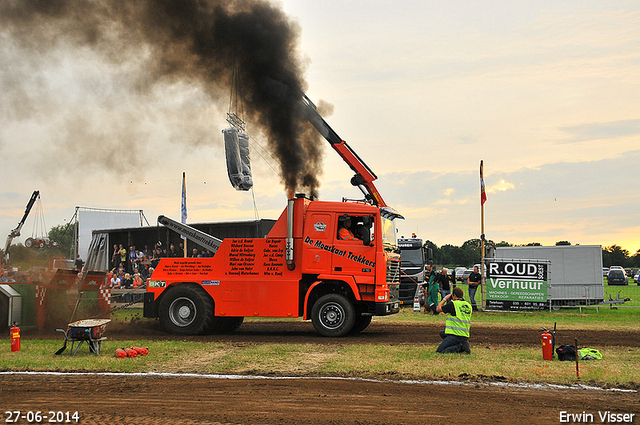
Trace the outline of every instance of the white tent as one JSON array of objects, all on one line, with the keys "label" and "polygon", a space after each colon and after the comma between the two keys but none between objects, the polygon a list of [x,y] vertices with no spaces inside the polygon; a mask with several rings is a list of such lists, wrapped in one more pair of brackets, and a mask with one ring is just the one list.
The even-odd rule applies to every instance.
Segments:
[{"label": "white tent", "polygon": [[[145,218],[142,210],[126,210],[104,209],[81,207],[76,207],[76,214],[78,223],[77,232],[77,241],[78,245],[77,252],[83,260],[87,260],[90,246],[92,242],[92,234],[95,229],[109,229],[135,227],[141,227]],[[109,241],[102,241],[103,244]]]}]

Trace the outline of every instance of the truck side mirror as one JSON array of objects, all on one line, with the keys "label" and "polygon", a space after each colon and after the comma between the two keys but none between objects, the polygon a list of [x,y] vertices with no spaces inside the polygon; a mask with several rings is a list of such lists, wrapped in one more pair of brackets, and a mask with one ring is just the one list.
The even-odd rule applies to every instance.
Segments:
[{"label": "truck side mirror", "polygon": [[433,258],[433,252],[432,248],[426,247],[424,250],[425,259],[428,264],[432,264]]}]

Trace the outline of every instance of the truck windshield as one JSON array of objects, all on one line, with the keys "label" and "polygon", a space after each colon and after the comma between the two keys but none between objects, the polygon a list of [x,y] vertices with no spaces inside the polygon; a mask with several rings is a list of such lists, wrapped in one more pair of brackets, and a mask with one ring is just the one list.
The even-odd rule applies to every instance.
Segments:
[{"label": "truck windshield", "polygon": [[424,262],[422,248],[417,248],[401,249],[401,267],[422,267]]},{"label": "truck windshield", "polygon": [[385,250],[397,250],[396,231],[395,225],[394,221],[383,217],[381,217],[382,231],[382,239]]}]

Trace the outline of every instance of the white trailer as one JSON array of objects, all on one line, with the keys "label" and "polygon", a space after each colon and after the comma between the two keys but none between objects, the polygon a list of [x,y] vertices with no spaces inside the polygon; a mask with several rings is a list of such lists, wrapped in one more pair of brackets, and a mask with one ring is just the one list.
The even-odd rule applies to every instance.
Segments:
[{"label": "white trailer", "polygon": [[602,249],[600,245],[568,245],[566,246],[537,246],[515,247],[497,247],[495,251],[495,258],[520,260],[529,259],[551,261],[547,287],[547,298],[551,305],[588,305],[601,303],[604,299],[604,287],[602,271]]}]

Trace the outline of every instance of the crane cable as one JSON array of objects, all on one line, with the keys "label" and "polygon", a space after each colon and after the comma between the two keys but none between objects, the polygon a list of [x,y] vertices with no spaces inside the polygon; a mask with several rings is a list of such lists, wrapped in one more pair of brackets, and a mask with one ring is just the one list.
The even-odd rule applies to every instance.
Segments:
[{"label": "crane cable", "polygon": [[[227,114],[228,118],[227,120],[231,125],[239,127],[244,131],[246,126],[244,119],[244,105],[241,99],[240,92],[240,87],[237,64],[235,63],[233,69],[228,112]],[[277,167],[281,167],[281,163],[275,158],[271,152],[263,146],[253,137],[247,133],[250,143],[254,147],[256,152],[275,173],[280,177],[282,177],[281,172],[274,166],[272,162],[277,163]],[[232,111],[235,104],[235,111]]]},{"label": "crane cable", "polygon": [[37,241],[35,246],[39,247],[50,246],[50,243],[48,237],[44,214],[44,210],[42,204],[41,198],[39,195],[36,201],[35,210],[35,214],[31,238],[34,242]]},{"label": "crane cable", "polygon": [[[233,67],[227,120],[229,124],[245,132],[246,125],[244,119],[244,106],[240,92],[240,85],[238,73],[238,66],[236,61]],[[249,139],[250,144],[253,148],[253,151],[258,154],[269,167],[282,179],[282,173],[277,169],[281,167],[281,163],[275,158],[271,152],[263,146],[250,134],[246,133]],[[259,220],[259,213],[255,197],[254,187],[251,187],[251,192],[255,219]],[[273,165],[274,161],[277,165],[277,167]]]},{"label": "crane cable", "polygon": [[39,195],[36,204],[34,225],[33,223],[32,237],[37,238],[44,238],[46,230],[46,226],[44,218],[44,213],[42,205],[41,197]]}]

